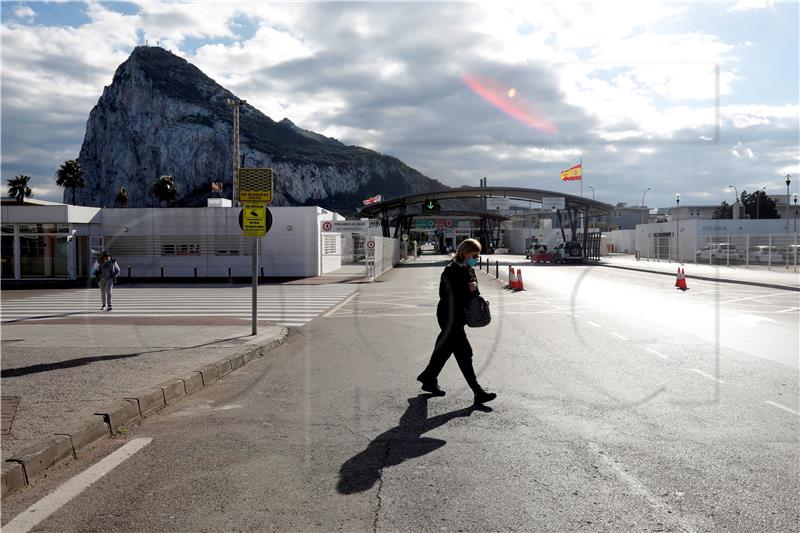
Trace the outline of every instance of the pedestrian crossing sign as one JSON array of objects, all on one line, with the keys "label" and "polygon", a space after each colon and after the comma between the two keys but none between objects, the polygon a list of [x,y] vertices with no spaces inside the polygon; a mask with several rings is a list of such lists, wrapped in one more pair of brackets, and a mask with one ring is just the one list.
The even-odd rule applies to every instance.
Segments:
[{"label": "pedestrian crossing sign", "polygon": [[238,168],[239,193],[238,197],[241,202],[267,205],[272,203],[273,181],[273,173],[271,168]]}]

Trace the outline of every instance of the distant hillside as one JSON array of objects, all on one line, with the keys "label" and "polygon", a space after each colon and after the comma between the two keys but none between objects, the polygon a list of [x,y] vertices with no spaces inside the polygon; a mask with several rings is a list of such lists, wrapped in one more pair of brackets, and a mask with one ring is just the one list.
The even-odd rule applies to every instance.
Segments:
[{"label": "distant hillside", "polygon": [[[232,112],[226,100],[236,97],[187,61],[161,48],[140,46],[122,63],[90,114],[79,158],[88,185],[77,193],[79,205],[112,206],[118,189],[121,185],[128,189],[130,207],[153,206],[157,204],[149,188],[159,175],[173,175],[179,190],[178,206],[204,206],[210,191],[210,182],[223,181],[226,195],[230,198],[232,187],[232,157],[231,148]],[[346,145],[336,140],[298,127],[286,118],[277,123],[249,104],[240,111],[240,142],[245,166],[273,167],[276,178],[275,205],[316,205],[343,212],[355,212],[363,199],[379,194],[388,197],[445,187],[441,183],[425,176],[397,159],[360,147]]]}]

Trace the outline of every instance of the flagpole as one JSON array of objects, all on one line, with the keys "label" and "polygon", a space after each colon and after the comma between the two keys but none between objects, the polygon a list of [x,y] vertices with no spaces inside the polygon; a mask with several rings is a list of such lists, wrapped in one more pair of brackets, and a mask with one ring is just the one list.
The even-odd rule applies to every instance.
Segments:
[{"label": "flagpole", "polygon": [[581,157],[580,161],[581,169],[581,177],[580,181],[581,185],[580,190],[580,194],[581,198],[583,197],[582,190],[583,178],[582,159]]}]

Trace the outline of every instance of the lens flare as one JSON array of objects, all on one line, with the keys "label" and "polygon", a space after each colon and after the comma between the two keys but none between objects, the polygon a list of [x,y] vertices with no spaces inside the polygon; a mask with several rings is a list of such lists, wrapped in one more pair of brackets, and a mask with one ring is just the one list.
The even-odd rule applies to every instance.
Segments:
[{"label": "lens flare", "polygon": [[491,79],[471,74],[464,74],[462,78],[465,84],[476,94],[500,110],[516,120],[528,126],[544,132],[552,134],[557,133],[558,129],[554,123],[532,103],[517,96],[517,90],[513,87],[509,87]]}]

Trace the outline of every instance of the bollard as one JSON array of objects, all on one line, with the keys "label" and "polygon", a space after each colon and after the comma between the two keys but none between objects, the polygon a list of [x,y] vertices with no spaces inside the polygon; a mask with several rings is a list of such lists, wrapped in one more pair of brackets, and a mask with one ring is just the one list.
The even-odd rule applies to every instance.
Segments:
[{"label": "bollard", "polygon": [[231,278],[231,267],[232,266],[228,265],[228,278]]},{"label": "bollard", "polygon": [[264,275],[264,268],[262,265],[260,268],[260,275],[263,279]]},{"label": "bollard", "polygon": [[128,266],[128,278],[131,278],[132,267],[130,266]]},{"label": "bollard", "polygon": [[197,278],[197,267],[198,266],[194,265],[194,277]]},{"label": "bollard", "polygon": [[160,277],[163,278],[164,276],[164,268],[162,265],[160,268]]},{"label": "bollard", "polygon": [[496,260],[495,264],[496,270],[496,279],[499,279],[499,261]]}]

